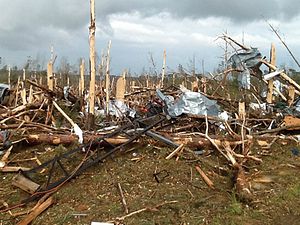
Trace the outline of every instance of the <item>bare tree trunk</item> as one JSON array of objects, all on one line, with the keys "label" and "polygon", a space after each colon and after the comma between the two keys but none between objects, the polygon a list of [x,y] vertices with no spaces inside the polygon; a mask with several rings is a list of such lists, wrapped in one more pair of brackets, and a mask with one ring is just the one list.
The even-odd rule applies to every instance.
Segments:
[{"label": "bare tree trunk", "polygon": [[89,111],[88,128],[92,128],[94,125],[94,119],[95,109],[94,111],[95,105],[95,77],[96,73],[95,58],[95,33],[96,29],[95,18],[95,2],[94,0],[90,0],[90,20],[89,35],[90,55],[90,83],[89,102]]},{"label": "bare tree trunk", "polygon": [[[274,85],[273,83],[274,79],[270,79],[268,82],[268,86],[267,101],[268,103],[272,103],[273,97],[273,85]],[[274,43],[272,43],[270,53],[270,64],[274,65],[275,67],[276,63],[276,54],[275,47]],[[269,71],[270,73],[274,71],[270,67]]]},{"label": "bare tree trunk", "polygon": [[9,65],[8,70],[8,85],[12,84],[11,83],[11,69]]},{"label": "bare tree trunk", "polygon": [[53,90],[53,66],[52,61],[50,61],[47,66],[47,80],[48,90],[49,88],[52,92]]},{"label": "bare tree trunk", "polygon": [[84,74],[85,67],[84,63],[84,59],[81,60],[80,71],[80,75],[79,90],[79,96],[83,96],[84,94],[85,85]]},{"label": "bare tree trunk", "polygon": [[163,63],[162,72],[161,83],[160,87],[162,87],[163,89],[164,83],[165,74],[166,60],[166,50],[164,50],[163,55]]},{"label": "bare tree trunk", "polygon": [[109,112],[108,105],[109,103],[109,99],[110,95],[109,97],[110,83],[110,51],[111,45],[111,41],[110,39],[108,46],[107,54],[106,75],[106,81],[105,85],[106,91],[106,113],[108,116]]}]

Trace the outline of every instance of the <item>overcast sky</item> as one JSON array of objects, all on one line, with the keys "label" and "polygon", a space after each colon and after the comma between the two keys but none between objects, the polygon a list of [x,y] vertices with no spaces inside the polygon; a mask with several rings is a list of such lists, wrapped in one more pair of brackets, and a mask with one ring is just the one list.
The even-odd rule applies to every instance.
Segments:
[{"label": "overcast sky", "polygon": [[[197,71],[202,70],[201,65],[203,59],[206,71],[212,71],[220,63],[223,52],[221,41],[216,41],[217,37],[227,30],[229,35],[241,42],[243,38],[246,45],[259,48],[263,55],[268,56],[271,42],[274,42],[277,48],[277,65],[285,64],[296,69],[295,64],[276,36],[270,29],[265,21],[266,18],[279,32],[297,58],[300,60],[300,31],[299,27],[300,17],[300,2],[296,0],[228,0],[183,0],[179,1],[169,0],[96,0],[96,41],[97,53],[101,55],[101,50],[106,48],[108,41],[112,39],[111,60],[112,72],[116,74],[126,68],[139,74],[143,68],[148,69],[150,65],[149,58],[151,52],[157,65],[157,70],[161,70],[163,49],[167,50],[167,62],[169,71],[176,70],[178,63],[187,68],[194,55]],[[57,66],[62,58],[67,58],[71,64],[76,64],[81,56],[88,59],[89,0],[0,0],[0,57],[2,57],[2,64],[16,65],[20,66],[24,65],[28,57],[37,58],[45,65],[50,56],[50,46],[53,45],[57,58]]]}]

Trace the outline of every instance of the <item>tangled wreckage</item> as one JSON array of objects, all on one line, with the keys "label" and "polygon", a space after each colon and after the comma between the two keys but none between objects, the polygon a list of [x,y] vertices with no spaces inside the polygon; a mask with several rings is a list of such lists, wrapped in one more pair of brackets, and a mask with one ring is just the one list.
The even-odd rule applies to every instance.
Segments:
[{"label": "tangled wreckage", "polygon": [[[221,79],[210,78],[206,76],[189,75],[185,74],[181,77],[172,75],[156,84],[155,79],[147,78],[145,83],[137,78],[119,77],[116,82],[111,82],[111,88],[105,89],[101,79],[96,94],[96,119],[92,129],[88,129],[86,123],[88,103],[86,95],[88,94],[81,85],[63,87],[43,82],[33,78],[20,80],[11,86],[1,85],[0,138],[2,142],[0,168],[1,173],[16,173],[11,183],[26,192],[28,196],[19,202],[4,202],[0,209],[1,213],[9,212],[13,216],[25,214],[18,224],[27,224],[54,203],[52,195],[68,182],[79,176],[89,168],[103,165],[113,158],[119,156],[134,146],[142,146],[149,143],[154,146],[167,148],[165,160],[179,160],[186,154],[204,158],[212,154],[219,155],[235,175],[235,188],[238,198],[248,202],[253,199],[253,191],[247,177],[252,171],[244,172],[248,162],[264,163],[260,156],[251,150],[253,145],[259,146],[263,149],[270,149],[277,139],[292,139],[298,141],[300,137],[297,132],[300,128],[300,102],[299,98],[300,86],[282,70],[275,66],[275,50],[272,46],[270,60],[262,56],[258,49],[245,47],[225,35],[226,40],[236,44],[239,49],[227,60],[228,67],[220,73]],[[55,154],[42,162],[38,154],[30,158],[19,158],[19,153],[27,146],[52,146],[64,145],[69,147],[59,154]],[[212,189],[216,186],[204,170],[195,164],[196,170],[207,185]],[[232,93],[227,84],[230,76],[238,78],[238,93]],[[14,212],[20,207],[24,207],[34,201],[38,201],[35,206],[24,213]],[[224,167],[219,162],[214,166],[223,171]],[[156,172],[154,176],[157,182],[161,182],[161,178]],[[122,194],[122,203],[126,209],[126,201]],[[263,65],[269,70],[264,72],[260,71]],[[251,84],[254,78],[259,85]],[[115,219],[121,222],[125,217]]]}]

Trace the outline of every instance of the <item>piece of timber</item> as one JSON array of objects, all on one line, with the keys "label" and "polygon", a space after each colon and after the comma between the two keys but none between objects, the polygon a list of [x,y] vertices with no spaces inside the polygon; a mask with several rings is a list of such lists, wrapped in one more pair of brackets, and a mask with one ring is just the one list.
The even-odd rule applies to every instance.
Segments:
[{"label": "piece of timber", "polygon": [[54,201],[53,197],[50,197],[40,205],[34,209],[31,213],[18,223],[17,225],[27,225],[29,224],[38,216],[50,206],[54,203]]},{"label": "piece of timber", "polygon": [[15,176],[12,181],[12,185],[13,185],[31,194],[32,194],[36,191],[37,191],[40,186],[36,183],[25,177],[21,174],[19,174]]}]

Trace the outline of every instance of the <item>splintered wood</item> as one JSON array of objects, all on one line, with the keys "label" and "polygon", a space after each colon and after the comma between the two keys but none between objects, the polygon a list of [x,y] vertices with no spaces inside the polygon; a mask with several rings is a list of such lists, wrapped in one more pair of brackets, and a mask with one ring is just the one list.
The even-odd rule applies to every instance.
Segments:
[{"label": "splintered wood", "polygon": [[116,83],[116,100],[122,101],[123,102],[125,97],[125,93],[126,83],[125,79],[123,76],[119,78],[118,79]]},{"label": "splintered wood", "polygon": [[[99,67],[99,77],[96,77],[95,25],[95,1],[91,0],[91,14],[89,31],[90,53],[90,70],[86,75],[84,58],[80,60],[79,70],[75,77],[72,73],[64,75],[55,70],[53,55],[47,65],[47,71],[37,76],[31,70],[8,71],[9,95],[9,103],[0,105],[0,138],[1,150],[0,172],[20,172],[12,179],[12,184],[24,191],[31,199],[42,197],[35,207],[15,214],[18,215],[27,214],[18,224],[23,225],[28,224],[54,203],[53,198],[43,192],[49,193],[43,184],[31,174],[38,170],[37,175],[53,181],[47,172],[57,167],[47,168],[53,162],[60,164],[64,174],[69,174],[69,166],[79,166],[64,183],[77,176],[77,170],[81,172],[87,168],[85,162],[94,167],[109,161],[102,156],[121,157],[133,149],[141,151],[129,161],[137,165],[149,158],[147,155],[155,152],[164,163],[163,168],[156,168],[154,175],[158,169],[167,173],[168,166],[174,164],[174,168],[186,162],[191,172],[191,181],[206,185],[215,192],[220,190],[217,178],[221,176],[231,182],[231,178],[235,176],[234,191],[241,200],[251,201],[253,196],[249,181],[258,169],[257,165],[263,162],[261,158],[273,153],[270,149],[280,141],[289,141],[298,144],[298,136],[294,136],[300,129],[299,106],[300,85],[290,75],[290,71],[277,70],[275,44],[271,45],[270,60],[258,54],[258,65],[250,67],[245,61],[239,69],[228,63],[227,48],[223,70],[208,75],[204,69],[198,74],[194,64],[189,72],[180,65],[177,71],[168,74],[166,62],[166,50],[163,51],[163,65],[157,69],[152,58],[153,71],[145,71],[141,77],[134,76],[129,69],[120,74],[112,74],[110,70],[110,60],[111,40],[102,55]],[[132,196],[123,190],[120,183],[116,184],[126,216],[116,218],[121,220],[146,211],[156,210],[163,205],[177,202],[172,201],[130,212]],[[233,45],[234,52],[246,55],[254,49],[238,42],[227,35],[221,37],[229,45]],[[251,90],[245,90],[239,84],[243,69],[248,70],[251,75]],[[270,69],[264,76],[259,69],[262,63]],[[79,165],[70,165],[74,160],[81,160]],[[1,212],[12,211],[6,205]],[[192,197],[196,196],[195,190],[188,191]],[[64,185],[50,190],[52,194]],[[197,179],[193,179],[192,173],[197,171]],[[41,145],[41,148],[31,149],[35,145]],[[145,153],[145,146],[152,150]],[[85,75],[91,79],[86,82]],[[47,157],[39,157],[45,153]],[[126,195],[130,201],[126,202]],[[121,104],[119,108],[116,103]]]}]

